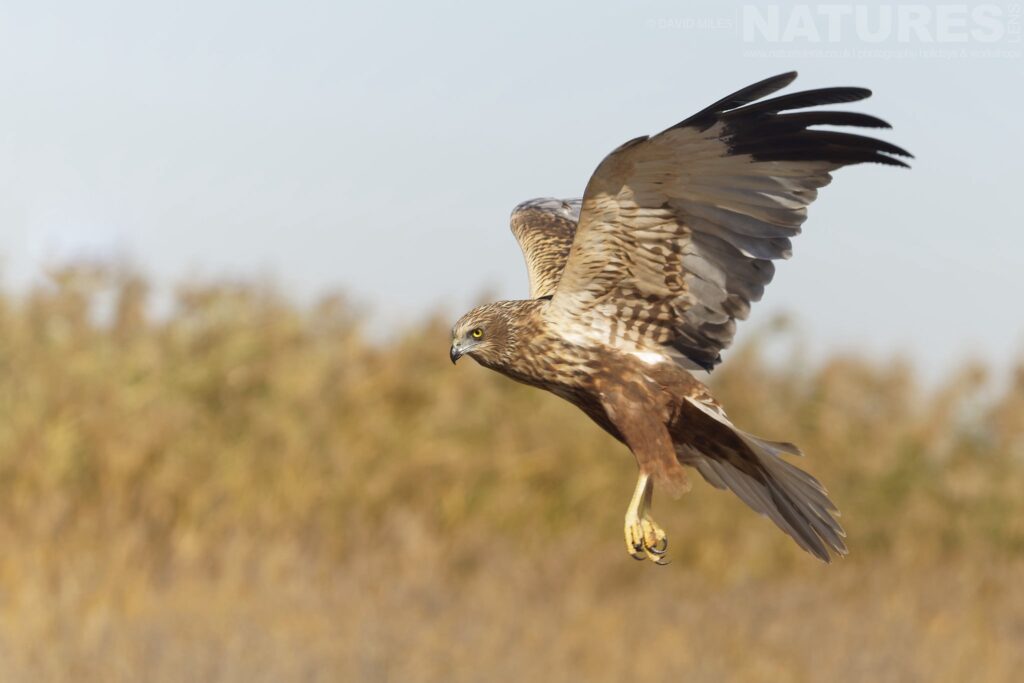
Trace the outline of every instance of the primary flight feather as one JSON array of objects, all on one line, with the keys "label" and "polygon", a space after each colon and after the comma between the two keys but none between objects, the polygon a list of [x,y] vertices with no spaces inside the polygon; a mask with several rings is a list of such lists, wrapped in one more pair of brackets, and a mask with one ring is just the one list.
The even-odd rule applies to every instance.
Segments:
[{"label": "primary flight feather", "polygon": [[689,488],[685,466],[694,468],[713,486],[730,489],[750,507],[771,519],[803,548],[824,561],[847,552],[836,508],[817,479],[780,457],[800,454],[793,444],[766,441],[739,430],[691,370],[712,370],[734,337],[736,319],[744,319],[774,275],[773,261],[791,256],[791,238],[800,233],[809,206],[837,168],[866,161],[904,167],[907,151],[876,138],[815,128],[820,125],[888,128],[884,121],[861,113],[798,109],[865,99],[871,91],[847,87],[818,89],[763,99],[795,80],[792,72],[758,82],[726,97],[657,135],[635,138],[617,148],[598,165],[580,200],[538,199],[522,203],[512,212],[511,228],[526,257],[531,299],[492,303],[471,310],[454,325],[450,355],[454,363],[463,354],[511,378],[555,393],[578,407],[632,451],[640,468],[637,485],[625,517],[626,550],[637,559],[664,560],[668,537],[649,515],[654,485],[677,495]]}]

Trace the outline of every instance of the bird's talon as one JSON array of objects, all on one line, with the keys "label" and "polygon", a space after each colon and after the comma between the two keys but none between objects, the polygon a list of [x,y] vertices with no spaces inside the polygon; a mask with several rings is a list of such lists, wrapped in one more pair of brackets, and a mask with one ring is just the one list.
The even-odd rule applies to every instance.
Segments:
[{"label": "bird's talon", "polygon": [[638,560],[649,559],[659,565],[668,564],[668,560],[665,556],[668,546],[667,534],[654,522],[648,516],[637,520],[629,519],[625,527],[625,534],[627,551],[630,556]]}]

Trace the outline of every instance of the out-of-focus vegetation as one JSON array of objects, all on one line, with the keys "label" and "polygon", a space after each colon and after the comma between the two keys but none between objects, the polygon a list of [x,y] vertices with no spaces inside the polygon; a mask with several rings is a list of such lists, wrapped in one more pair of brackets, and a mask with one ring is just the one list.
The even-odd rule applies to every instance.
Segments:
[{"label": "out-of-focus vegetation", "polygon": [[1011,378],[987,376],[985,367],[966,367],[936,388],[923,391],[907,362],[842,356],[809,368],[795,351],[790,363],[766,363],[758,339],[731,351],[711,383],[736,423],[757,434],[797,442],[809,456],[800,464],[824,479],[843,511],[852,556],[826,568],[731,496],[700,483],[678,502],[655,497],[655,514],[671,535],[671,566],[630,561],[622,546],[622,518],[636,470],[630,454],[564,402],[464,362],[454,369],[447,358],[447,320],[414,320],[403,331],[369,329],[340,297],[300,310],[264,286],[184,286],[169,317],[151,319],[144,280],[119,269],[76,267],[53,272],[50,282],[0,305],[0,681],[622,681],[1020,681],[1024,646],[1024,366]]}]

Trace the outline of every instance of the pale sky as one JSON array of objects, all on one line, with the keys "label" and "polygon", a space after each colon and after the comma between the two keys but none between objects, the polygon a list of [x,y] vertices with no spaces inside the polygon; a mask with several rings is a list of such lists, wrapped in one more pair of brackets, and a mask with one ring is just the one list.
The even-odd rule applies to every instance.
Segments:
[{"label": "pale sky", "polygon": [[301,300],[338,288],[377,312],[382,325],[440,309],[456,316],[486,290],[506,299],[526,296],[526,272],[506,220],[513,204],[536,195],[578,196],[600,158],[624,140],[665,128],[733,90],[781,71],[800,70],[796,89],[854,84],[874,89],[874,98],[842,108],[873,113],[895,126],[880,135],[916,153],[912,171],[865,165],[840,171],[812,208],[805,230],[739,337],[780,311],[794,314],[806,332],[810,354],[846,349],[914,355],[926,373],[948,368],[970,356],[1003,366],[1024,353],[1024,312],[1020,274],[1024,266],[1023,61],[1019,18],[1005,5],[914,4],[909,15],[894,4],[848,4],[826,16],[809,5],[759,4],[756,16],[741,3],[486,3],[196,2],[0,2],[0,266],[7,287],[22,287],[47,263],[83,255],[128,257],[165,287],[189,277],[271,277]]}]

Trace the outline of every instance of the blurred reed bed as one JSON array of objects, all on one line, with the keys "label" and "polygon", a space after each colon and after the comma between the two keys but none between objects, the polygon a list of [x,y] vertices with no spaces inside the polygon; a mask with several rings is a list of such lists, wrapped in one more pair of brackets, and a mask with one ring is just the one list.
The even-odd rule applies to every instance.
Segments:
[{"label": "blurred reed bed", "polygon": [[622,549],[621,522],[636,468],[629,454],[566,403],[466,363],[453,368],[447,358],[448,320],[425,316],[400,329],[373,328],[344,298],[335,296],[301,309],[258,282],[183,285],[168,316],[151,318],[146,279],[124,267],[80,265],[59,269],[25,294],[0,299],[0,681],[348,680],[381,681],[623,680],[907,681],[1015,680],[1024,659],[1024,364],[1010,377],[995,377],[981,364],[966,364],[937,387],[922,388],[907,360],[842,357],[807,366],[796,341],[786,362],[765,361],[763,350],[777,332],[763,330],[730,352],[711,382],[735,421],[756,434],[797,442],[809,456],[801,464],[826,481],[843,511],[852,556],[826,568],[734,499],[701,483],[679,501],[655,499],[657,518],[670,532],[673,564],[664,569],[629,560]]}]

